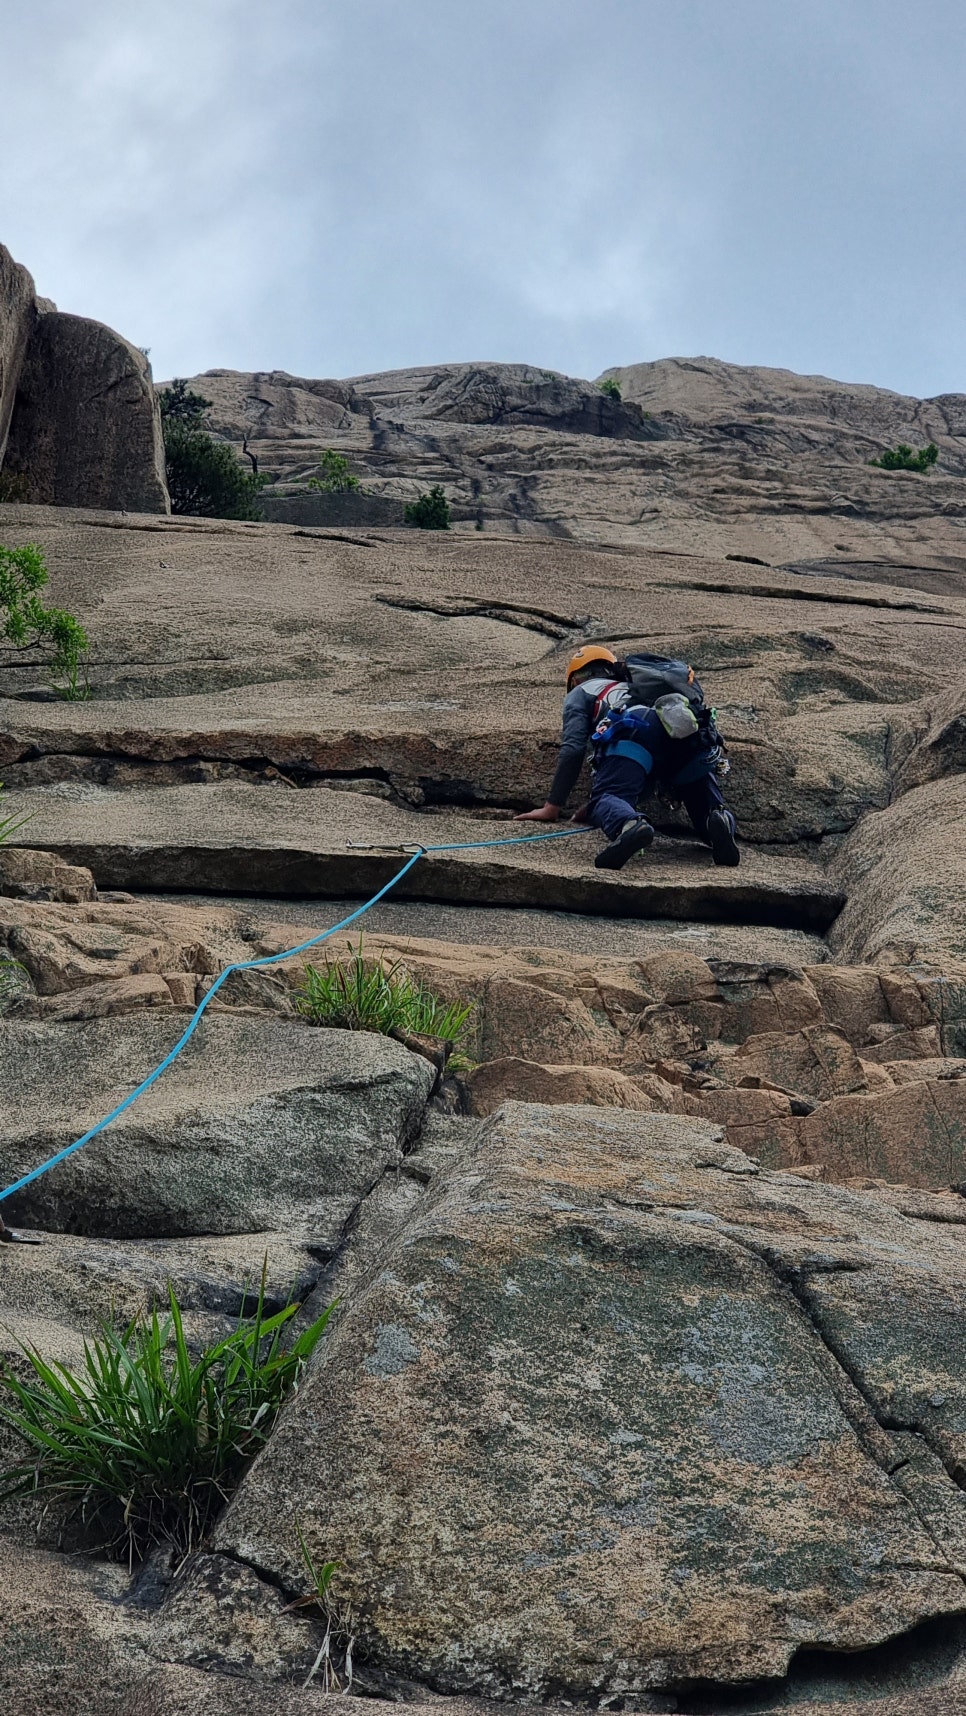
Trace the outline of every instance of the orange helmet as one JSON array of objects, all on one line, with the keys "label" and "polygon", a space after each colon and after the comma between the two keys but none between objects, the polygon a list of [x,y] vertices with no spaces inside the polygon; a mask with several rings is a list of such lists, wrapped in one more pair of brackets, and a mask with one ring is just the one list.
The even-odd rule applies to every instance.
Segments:
[{"label": "orange helmet", "polygon": [[592,643],[584,646],[576,652],[570,660],[567,667],[566,678],[568,685],[571,678],[574,673],[598,661],[605,664],[616,665],[617,657],[605,645]]}]

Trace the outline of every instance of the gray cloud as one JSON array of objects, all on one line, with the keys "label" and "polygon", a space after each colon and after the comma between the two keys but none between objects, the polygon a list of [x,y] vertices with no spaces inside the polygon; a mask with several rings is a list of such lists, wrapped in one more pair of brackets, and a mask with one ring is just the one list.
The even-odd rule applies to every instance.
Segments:
[{"label": "gray cloud", "polygon": [[966,389],[966,335],[963,319],[966,16],[957,0],[937,0],[925,16],[903,0],[801,0],[793,9],[760,0],[494,0],[170,0],[152,12],[113,0],[38,0],[0,22],[7,158],[0,194],[0,236],[63,307],[105,319],[150,348],[159,375],[222,365],[331,376],[461,357],[524,360],[589,376],[614,363],[700,352],[930,393]]}]

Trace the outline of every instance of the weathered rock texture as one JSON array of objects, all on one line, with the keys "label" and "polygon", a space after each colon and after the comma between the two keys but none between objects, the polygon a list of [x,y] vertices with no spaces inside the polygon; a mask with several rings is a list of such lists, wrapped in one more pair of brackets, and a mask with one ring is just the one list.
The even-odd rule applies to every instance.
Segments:
[{"label": "weathered rock texture", "polygon": [[99,322],[55,312],[38,316],[25,354],[9,434],[4,468],[22,475],[28,499],[35,503],[159,513],[169,511],[159,411],[147,361],[135,347]]},{"label": "weathered rock texture", "polygon": [[[294,1021],[211,1017],[168,1073],[121,1119],[58,1169],[10,1201],[11,1216],[45,1226],[116,1237],[315,1231],[333,1243],[362,1195],[388,1166],[396,1165],[417,1130],[433,1079],[429,1063],[385,1038],[312,1030]],[[151,1012],[117,1022],[5,1024],[0,1084],[0,1178],[7,1184],[84,1133],[162,1060],[175,1041],[168,1018]]]},{"label": "weathered rock texture", "polygon": [[[682,1113],[722,1123],[731,1142],[773,1167],[807,1167],[831,1180],[873,1179],[941,1189],[966,1178],[966,965],[806,966],[702,957],[683,947],[665,946],[625,959],[535,947],[518,950],[379,933],[377,917],[363,933],[368,957],[403,967],[448,1001],[469,1002],[475,1010],[467,1048],[472,1068],[460,1074],[453,1092],[470,1112],[484,1117],[508,1098]],[[173,1009],[195,1007],[221,967],[239,960],[279,956],[313,932],[273,921],[262,907],[193,907],[145,900],[74,905],[0,899],[0,955],[19,961],[23,980],[11,1019],[68,1024],[152,1011],[151,1037],[129,1039],[121,1026],[112,1057],[176,1040]],[[306,963],[351,958],[360,944],[350,931],[293,961],[229,978],[215,1006],[262,1013],[268,1032],[272,1018],[292,1016]],[[84,1033],[62,1031],[50,1050],[56,1068],[62,1040],[81,1058],[113,1038],[107,1025],[89,1041]],[[271,1070],[243,1067],[238,1077],[242,1091],[261,1075],[273,1091],[277,1056],[263,1039]],[[290,1054],[317,1057],[317,1041],[299,1046],[298,1025],[288,1025],[279,1040]],[[358,1038],[331,1039],[332,1054],[359,1055]],[[232,1067],[242,1052],[242,1037],[218,1048]],[[172,1091],[179,1113],[188,1097]]]},{"label": "weathered rock texture", "polygon": [[[848,893],[862,928],[848,942],[850,960],[874,951],[871,919],[861,917],[865,877],[860,863],[819,876],[835,842],[870,813],[901,814],[903,796],[956,776],[958,701],[966,671],[965,598],[832,578],[809,581],[770,568],[649,550],[615,553],[576,546],[415,533],[384,536],[168,519],[100,522],[76,513],[7,507],[9,540],[44,539],[56,597],[79,613],[93,636],[90,703],[50,702],[37,670],[12,657],[1,666],[0,763],[8,790],[41,788],[50,798],[20,837],[83,861],[103,832],[101,886],[138,886],[134,848],[164,836],[141,885],[179,885],[171,866],[196,886],[363,893],[374,865],[359,855],[355,888],[339,849],[344,838],[432,841],[447,814],[462,809],[494,821],[545,796],[556,748],[563,667],[573,645],[594,637],[688,653],[717,705],[733,768],[726,787],[747,846],[743,871],[714,877],[705,851],[675,840],[676,913],[706,919],[705,893],[733,897],[736,919],[775,918],[767,897],[784,892],[775,846],[806,852],[829,917]],[[666,917],[661,848],[609,885],[585,862],[569,901],[538,890],[566,867],[550,846],[513,861],[517,903],[613,912],[619,888],[638,888],[634,913]],[[948,867],[924,902],[915,940],[922,953],[963,955],[952,901],[957,875]],[[448,897],[489,906],[487,867],[459,859]],[[132,788],[191,788],[181,813],[134,803]],[[930,825],[910,815],[901,853],[913,870]],[[686,829],[679,809],[657,802],[653,815],[672,836]],[[121,795],[112,804],[81,801],[96,786]],[[760,868],[751,861],[752,845],[769,848]]]},{"label": "weathered rock texture", "polygon": [[[119,1712],[242,1711],[315,1709],[298,1690],[321,1645],[320,1616],[286,1607],[307,1588],[296,1525],[319,1562],[334,1556],[357,1615],[356,1690],[417,1699],[440,1689],[694,1712],[843,1708],[890,1690],[880,1714],[953,1710],[966,1669],[962,1327],[966,1161],[966,923],[961,842],[966,634],[963,398],[921,402],[810,378],[676,360],[618,371],[625,397],[520,366],[457,366],[337,383],[217,374],[197,379],[223,434],[247,438],[285,506],[327,445],[345,450],[384,517],[438,480],[455,503],[450,534],[381,529],[357,516],[299,528],[4,506],[4,542],[40,542],[57,599],[90,629],[90,702],[62,704],[26,656],[0,659],[0,769],[10,809],[34,815],[0,859],[0,957],[19,962],[0,1003],[0,1148],[5,1180],[77,1137],[165,1055],[225,963],[278,953],[338,920],[400,867],[399,847],[520,836],[509,816],[544,797],[555,757],[564,666],[574,646],[595,639],[688,655],[720,712],[744,847],[739,871],[716,871],[672,804],[652,805],[659,840],[619,877],[593,869],[594,837],[421,859],[399,901],[365,923],[365,947],[476,1010],[465,1063],[438,1082],[443,1050],[312,1030],[295,1012],[305,962],[232,976],[183,1059],[113,1128],[4,1213],[48,1229],[43,1247],[2,1246],[0,1339],[74,1361],[102,1315],[136,1316],[176,1285],[194,1343],[225,1332],[266,1252],[272,1305],[294,1293],[304,1320],[338,1295],[342,1320],[206,1552],[178,1576],[158,1557],[134,1581],[7,1553],[37,1539],[33,1503],[0,1519],[0,1680],[10,1663],[24,1711],[46,1673],[55,1704]],[[942,456],[930,477],[870,469],[882,445],[934,438]],[[89,347],[139,421],[143,373],[99,334]],[[110,890],[188,887],[220,895],[192,904]],[[27,307],[51,350],[75,322]],[[44,1606],[63,1621],[53,1670]]]},{"label": "weathered rock texture", "polygon": [[[610,371],[623,388],[623,402],[608,399],[595,385],[524,365],[456,364],[361,376],[345,381],[313,381],[277,372],[210,371],[192,379],[191,387],[212,401],[211,426],[240,447],[243,436],[284,491],[312,474],[324,447],[343,451],[370,493],[406,500],[440,482],[455,508],[456,527],[703,553],[750,555],[772,564],[791,563],[801,575],[884,576],[883,562],[904,562],[908,582],[941,594],[960,586],[964,569],[962,476],[966,468],[966,396],[953,394],[922,402],[881,389],[704,359],[678,358]],[[933,439],[941,449],[939,467],[928,477],[870,469],[868,460],[902,439],[918,447]]]},{"label": "weathered rock texture", "polygon": [[963,1462],[962,1296],[966,1261],[960,1208],[949,1226],[901,1215],[877,1198],[761,1173],[710,1126],[664,1118],[508,1105],[385,1247],[218,1529],[216,1545],[296,1590],[305,1584],[288,1520],[300,1517],[313,1554],[338,1557],[361,1618],[369,1661],[444,1689],[587,1698],[781,1675],[803,1646],[849,1651],[870,1647],[931,1616],[962,1614],[966,1500],[950,1476]]},{"label": "weathered rock texture", "polygon": [[31,277],[0,244],[0,469],[16,498],[42,504],[169,513],[160,416],[147,360],[136,347],[99,322],[58,312],[49,301],[37,298]]},{"label": "weathered rock texture", "polygon": [[0,466],[2,466],[19,377],[36,314],[34,284],[26,270],[15,262],[8,251],[0,244]]}]

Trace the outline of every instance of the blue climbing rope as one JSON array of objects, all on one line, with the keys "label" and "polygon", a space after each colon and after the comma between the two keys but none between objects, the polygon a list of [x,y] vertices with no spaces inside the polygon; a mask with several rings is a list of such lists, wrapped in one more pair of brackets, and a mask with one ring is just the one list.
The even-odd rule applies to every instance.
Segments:
[{"label": "blue climbing rope", "polygon": [[228,964],[221,972],[196,1009],[183,1034],[160,1064],[107,1115],[82,1136],[0,1192],[0,1203],[22,1190],[74,1154],[100,1134],[154,1084],[181,1054],[196,1030],[206,1010],[222,986],[233,973],[282,963],[324,942],[362,917],[384,898],[424,856],[435,853],[475,849],[481,847],[525,844],[587,832],[588,828],[580,827],[537,835],[440,846],[418,847],[395,875],[367,901],[332,927],[281,953]]}]

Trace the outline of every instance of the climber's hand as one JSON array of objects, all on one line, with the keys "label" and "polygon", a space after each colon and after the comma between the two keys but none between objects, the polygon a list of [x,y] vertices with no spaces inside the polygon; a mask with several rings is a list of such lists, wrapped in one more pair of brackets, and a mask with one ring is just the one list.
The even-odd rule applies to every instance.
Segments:
[{"label": "climber's hand", "polygon": [[547,801],[542,807],[523,813],[519,813],[513,820],[522,821],[553,822],[559,821],[561,814],[561,808]]}]

